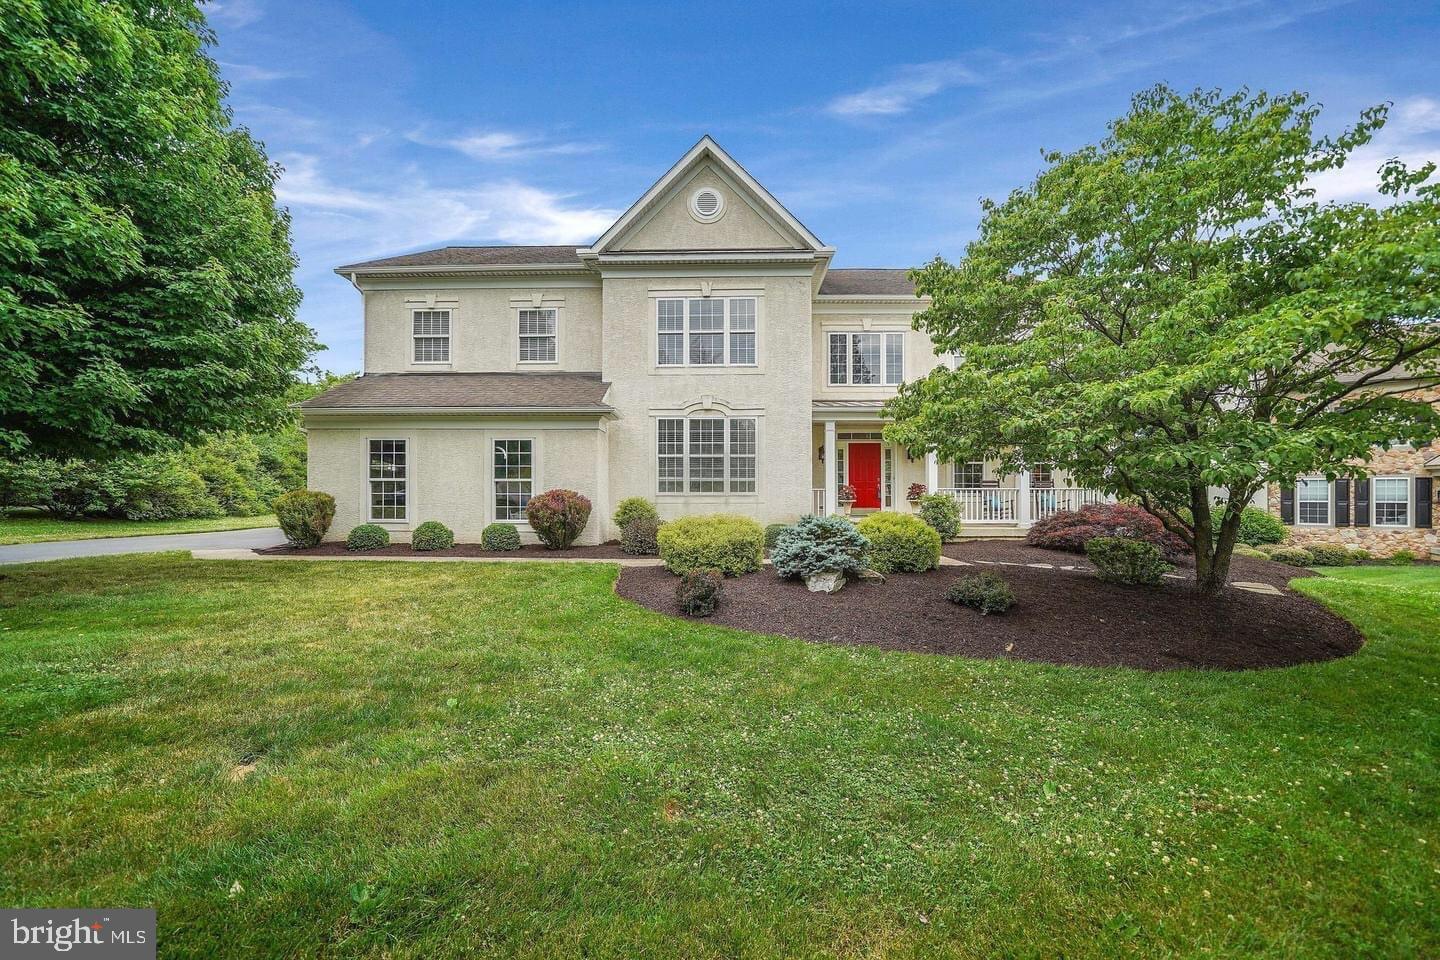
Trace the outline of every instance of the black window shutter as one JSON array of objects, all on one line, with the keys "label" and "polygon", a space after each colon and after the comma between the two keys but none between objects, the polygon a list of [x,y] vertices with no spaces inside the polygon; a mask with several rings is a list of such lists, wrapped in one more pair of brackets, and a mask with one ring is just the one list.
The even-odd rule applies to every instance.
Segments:
[{"label": "black window shutter", "polygon": [[1351,526],[1350,493],[1350,478],[1337,478],[1334,483],[1334,526]]},{"label": "black window shutter", "polygon": [[1293,525],[1295,521],[1295,504],[1294,499],[1295,491],[1293,485],[1282,485],[1280,489],[1280,514],[1283,524]]},{"label": "black window shutter", "polygon": [[1414,482],[1414,508],[1415,526],[1423,528],[1430,528],[1433,524],[1433,477],[1417,477]]},{"label": "black window shutter", "polygon": [[1370,480],[1367,475],[1356,480],[1354,498],[1354,525],[1358,527],[1369,527],[1371,514],[1370,497]]}]

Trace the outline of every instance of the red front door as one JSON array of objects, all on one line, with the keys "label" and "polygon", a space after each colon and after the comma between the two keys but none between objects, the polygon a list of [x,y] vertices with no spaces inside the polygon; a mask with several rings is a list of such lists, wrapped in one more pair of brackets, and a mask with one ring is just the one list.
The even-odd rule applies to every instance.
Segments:
[{"label": "red front door", "polygon": [[849,483],[855,489],[856,497],[853,507],[877,509],[881,507],[881,443],[850,443],[848,447]]}]

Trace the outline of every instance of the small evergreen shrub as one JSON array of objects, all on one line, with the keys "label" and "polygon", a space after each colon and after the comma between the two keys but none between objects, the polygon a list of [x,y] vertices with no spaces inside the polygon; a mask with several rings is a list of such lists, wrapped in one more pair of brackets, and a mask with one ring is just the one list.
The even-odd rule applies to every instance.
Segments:
[{"label": "small evergreen shrub", "polygon": [[827,571],[856,573],[865,568],[869,543],[850,520],[837,516],[806,516],[794,525],[784,530],[771,553],[772,567],[781,578],[805,577]]},{"label": "small evergreen shrub", "polygon": [[439,521],[432,520],[421,523],[412,534],[411,545],[413,550],[424,552],[449,549],[454,546],[454,534],[452,530]]},{"label": "small evergreen shrub", "polygon": [[353,551],[367,551],[379,549],[388,545],[390,541],[389,532],[384,528],[374,523],[366,523],[354,527],[349,533],[346,540],[346,549]]},{"label": "small evergreen shrub", "polygon": [[1312,557],[1310,565],[1319,566],[1345,566],[1352,565],[1357,562],[1350,549],[1343,544],[1327,543],[1311,543],[1307,548]]},{"label": "small evergreen shrub", "polygon": [[943,494],[928,494],[920,496],[918,515],[927,524],[937,531],[942,540],[952,539],[959,535],[961,528],[961,520],[959,506],[953,497]]},{"label": "small evergreen shrub", "polygon": [[947,590],[946,597],[950,602],[976,609],[983,615],[1006,612],[1015,604],[1015,597],[1007,582],[996,573],[984,572],[977,575],[961,576]]},{"label": "small evergreen shrub", "polygon": [[1287,546],[1270,551],[1270,558],[1275,561],[1298,567],[1313,566],[1313,557],[1310,550],[1296,546]]},{"label": "small evergreen shrub", "polygon": [[644,518],[655,522],[658,528],[660,517],[658,511],[653,503],[644,497],[630,497],[621,501],[617,506],[612,518],[614,525],[622,531],[634,520]]},{"label": "small evergreen shrub", "polygon": [[657,537],[659,554],[666,567],[673,573],[681,575],[697,570],[714,569],[726,576],[735,576],[760,570],[763,561],[764,530],[754,519],[738,515],[712,514],[684,517],[666,523],[660,527]]},{"label": "small evergreen shrub", "polygon": [[1356,547],[1350,549],[1350,559],[1353,564],[1361,564],[1368,563],[1373,559],[1373,555],[1368,549]]},{"label": "small evergreen shrub", "polygon": [[1088,559],[1094,564],[1101,579],[1109,582],[1131,585],[1158,585],[1164,574],[1173,570],[1173,566],[1165,561],[1159,548],[1144,541],[1120,537],[1098,537],[1087,542],[1085,550]]},{"label": "small evergreen shrub", "polygon": [[1400,566],[1407,566],[1413,564],[1416,559],[1415,553],[1407,549],[1400,549],[1383,560],[1387,565]]},{"label": "small evergreen shrub", "polygon": [[676,603],[685,615],[695,617],[707,617],[713,614],[718,607],[723,590],[723,575],[720,571],[712,569],[697,569],[682,575],[676,589]]},{"label": "small evergreen shrub", "polygon": [[527,521],[543,544],[551,550],[568,549],[584,530],[592,509],[591,502],[584,496],[574,491],[562,489],[552,489],[532,498],[526,508]]},{"label": "small evergreen shrub", "polygon": [[921,572],[938,567],[941,550],[940,534],[917,516],[890,512],[879,512],[863,517],[857,528],[870,544],[870,565],[880,573],[905,572]]},{"label": "small evergreen shrub", "polygon": [[319,544],[333,521],[335,510],[335,500],[330,494],[302,489],[283,494],[274,501],[274,508],[278,522],[289,543],[298,548],[310,548]]},{"label": "small evergreen shrub", "polygon": [[1242,511],[1238,537],[1239,542],[1252,547],[1256,547],[1262,544],[1280,544],[1287,538],[1288,530],[1284,523],[1277,517],[1260,508],[1246,506]]},{"label": "small evergreen shrub", "polygon": [[654,518],[643,516],[636,516],[622,528],[621,539],[621,548],[624,553],[635,555],[654,555],[659,552],[658,534],[661,524]]},{"label": "small evergreen shrub", "polygon": [[1116,537],[1139,540],[1156,546],[1166,558],[1172,560],[1188,553],[1188,548],[1180,538],[1166,530],[1160,520],[1139,506],[1122,503],[1085,504],[1079,511],[1059,511],[1035,523],[1027,535],[1026,541],[1029,546],[1083,553],[1087,542],[1100,537]]},{"label": "small evergreen shrub", "polygon": [[1275,552],[1286,547],[1282,544],[1261,544],[1254,548],[1271,558]]},{"label": "small evergreen shrub", "polygon": [[521,549],[522,544],[518,530],[514,524],[503,522],[496,522],[488,525],[482,530],[481,545],[483,549],[494,551],[512,551]]},{"label": "small evergreen shrub", "polygon": [[765,546],[767,550],[773,550],[777,544],[779,538],[786,530],[790,529],[791,525],[780,523],[773,523],[766,526],[764,531],[765,535]]},{"label": "small evergreen shrub", "polygon": [[1249,546],[1241,545],[1236,545],[1233,550],[1233,556],[1238,557],[1243,557],[1251,559],[1269,559],[1269,553]]}]

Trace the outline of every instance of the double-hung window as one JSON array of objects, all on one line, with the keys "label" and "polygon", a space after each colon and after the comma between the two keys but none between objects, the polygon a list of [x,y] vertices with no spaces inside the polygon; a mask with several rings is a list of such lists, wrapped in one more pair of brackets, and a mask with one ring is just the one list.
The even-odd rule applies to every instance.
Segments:
[{"label": "double-hung window", "polygon": [[557,318],[557,310],[552,308],[542,309],[519,309],[518,314],[519,361],[523,363],[555,363],[557,358],[556,340]]},{"label": "double-hung window", "polygon": [[754,366],[757,362],[757,300],[752,297],[731,298],[715,297],[711,298],[663,298],[657,300],[657,364],[664,366]]},{"label": "double-hung window", "polygon": [[449,363],[450,355],[451,312],[447,309],[424,309],[412,311],[413,363]]},{"label": "double-hung window", "polygon": [[657,463],[658,491],[662,493],[751,493],[756,491],[757,461],[756,419],[752,418],[698,416],[689,418],[660,418],[657,423]]},{"label": "double-hung window", "polygon": [[1372,500],[1373,508],[1373,525],[1377,527],[1404,527],[1409,525],[1410,481],[1405,477],[1379,477],[1374,479]]},{"label": "double-hung window", "polygon": [[529,439],[496,439],[493,448],[493,473],[495,516],[496,521],[525,522],[527,505],[533,493],[534,472],[533,467],[533,441]]},{"label": "double-hung window", "polygon": [[408,456],[407,441],[402,439],[373,439],[368,441],[369,519],[373,521],[405,521],[408,517]]},{"label": "double-hung window", "polygon": [[898,385],[904,381],[904,333],[859,333],[830,333],[828,340],[828,359],[829,381],[830,385]]},{"label": "double-hung window", "polygon": [[984,471],[984,464],[980,461],[954,463],[952,473],[953,487],[961,489],[983,487]]},{"label": "double-hung window", "polygon": [[1297,480],[1295,485],[1296,517],[1297,522],[1302,525],[1329,525],[1331,521],[1331,505],[1330,486],[1326,477],[1305,477]]}]

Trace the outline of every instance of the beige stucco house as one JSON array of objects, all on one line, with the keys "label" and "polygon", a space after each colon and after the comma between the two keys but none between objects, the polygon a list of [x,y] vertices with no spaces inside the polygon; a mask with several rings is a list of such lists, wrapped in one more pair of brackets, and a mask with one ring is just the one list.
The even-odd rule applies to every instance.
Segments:
[{"label": "beige stucco house", "polygon": [[338,267],[363,295],[365,375],[302,404],[309,449],[309,486],[336,497],[335,539],[364,521],[384,524],[399,541],[423,520],[440,519],[471,543],[491,521],[512,521],[529,540],[523,508],[531,495],[557,486],[580,491],[596,506],[581,543],[617,538],[609,516],[626,496],[649,497],[665,516],[735,511],[768,523],[839,509],[841,484],[855,488],[854,512],[904,508],[911,483],[954,492],[971,534],[1019,535],[1039,515],[1099,498],[1043,470],[1002,478],[989,463],[941,464],[883,442],[881,407],[900,385],[946,361],[910,320],[921,307],[903,269],[831,269],[834,253],[708,136],[698,142],[590,246],[450,247]]}]

